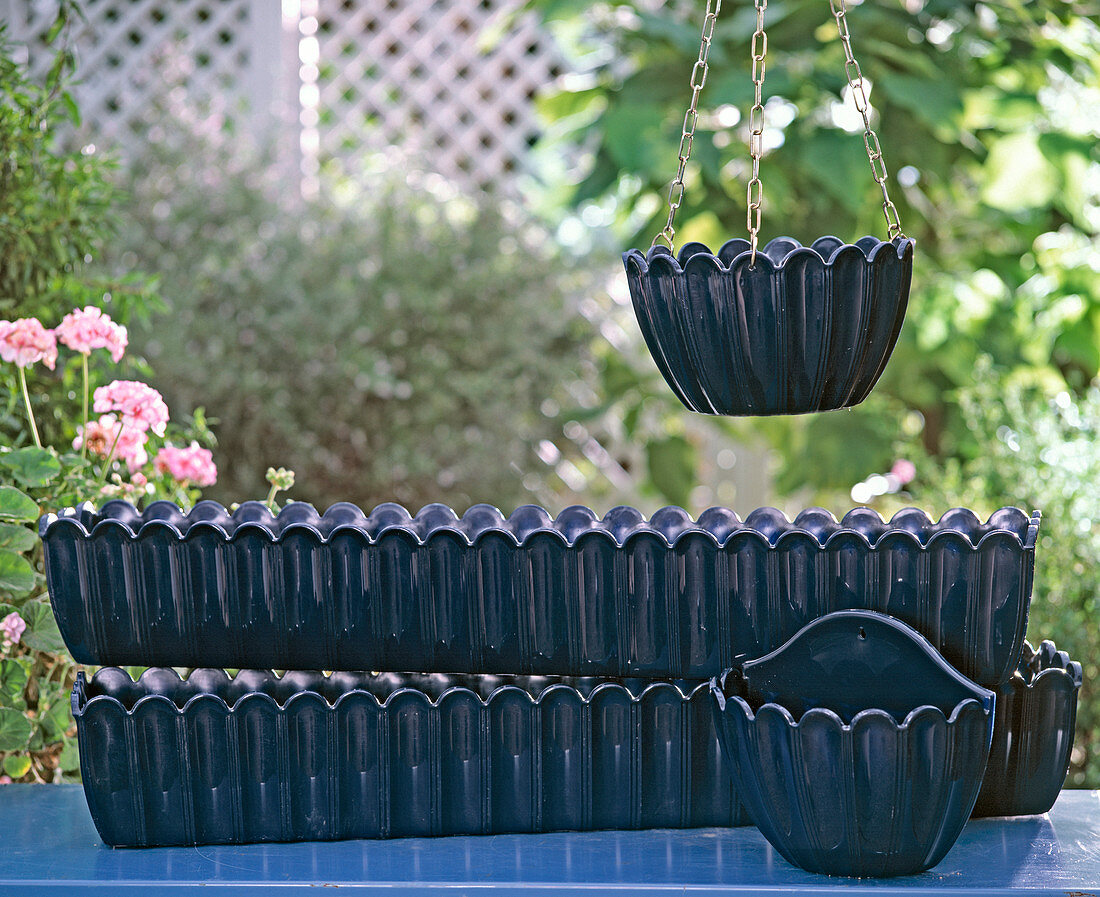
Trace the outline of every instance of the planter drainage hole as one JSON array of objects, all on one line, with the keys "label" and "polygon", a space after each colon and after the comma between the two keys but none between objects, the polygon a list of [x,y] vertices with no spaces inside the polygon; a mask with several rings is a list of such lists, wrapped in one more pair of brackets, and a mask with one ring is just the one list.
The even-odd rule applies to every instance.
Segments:
[{"label": "planter drainage hole", "polygon": [[860,627],[858,630],[858,637],[861,641],[866,639],[866,633],[864,628]]}]

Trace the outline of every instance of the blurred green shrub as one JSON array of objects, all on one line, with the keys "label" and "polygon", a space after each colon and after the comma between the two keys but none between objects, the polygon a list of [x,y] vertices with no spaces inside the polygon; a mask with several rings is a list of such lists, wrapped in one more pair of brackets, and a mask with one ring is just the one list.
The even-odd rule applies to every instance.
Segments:
[{"label": "blurred green shrub", "polygon": [[319,198],[302,199],[277,169],[226,136],[203,137],[188,128],[154,127],[148,149],[128,166],[131,198],[114,263],[157,270],[171,312],[147,329],[135,329],[132,339],[157,368],[156,384],[176,406],[201,403],[220,425],[219,484],[207,494],[228,501],[261,496],[267,489],[262,472],[276,461],[297,471],[296,497],[323,507],[339,499],[365,504],[394,499],[415,507],[439,500],[461,507],[483,500],[506,506],[524,501],[523,475],[539,464],[534,453],[541,439],[561,438],[564,385],[577,379],[591,334],[575,303],[587,279],[553,248],[548,234],[503,202],[462,198],[440,179],[395,170],[379,172],[369,190],[341,204],[326,189]]},{"label": "blurred green shrub", "polygon": [[983,517],[1007,503],[1044,512],[1036,554],[1036,576],[1028,630],[1033,645],[1048,637],[1083,665],[1084,681],[1080,696],[1076,741],[1068,785],[1100,788],[1100,537],[1100,388],[1094,386],[1079,397],[1033,378],[1004,376],[984,360],[979,364],[974,385],[958,393],[959,407],[974,442],[965,455],[942,462],[922,454],[918,439],[900,447],[901,455],[916,459],[917,478],[908,486],[914,498],[923,506],[941,511],[953,506],[971,507]]}]

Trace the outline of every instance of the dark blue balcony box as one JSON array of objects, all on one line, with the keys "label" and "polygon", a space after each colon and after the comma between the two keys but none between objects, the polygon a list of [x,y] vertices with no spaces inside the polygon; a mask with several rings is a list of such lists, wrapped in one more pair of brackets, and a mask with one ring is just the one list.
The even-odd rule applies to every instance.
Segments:
[{"label": "dark blue balcony box", "polygon": [[173,670],[148,669],[136,683],[118,668],[103,668],[89,681],[80,673],[71,698],[77,724],[83,782],[93,820],[104,841],[114,846],[153,846],[572,830],[711,827],[746,824],[717,740],[708,683],[575,680],[520,677],[291,672],[279,677],[269,672],[241,671],[232,680],[221,670],[199,669],[182,681]]},{"label": "dark blue balcony box", "polygon": [[854,509],[839,522],[820,508],[803,511],[793,522],[774,509],[759,509],[742,521],[728,509],[712,508],[694,520],[680,508],[664,508],[647,521],[635,508],[616,508],[601,519],[585,507],[567,508],[555,520],[541,507],[521,507],[507,518],[494,508],[478,504],[460,518],[442,505],[428,505],[413,517],[398,505],[382,504],[369,513],[341,503],[321,515],[307,504],[290,504],[276,518],[260,503],[245,503],[231,514],[214,502],[201,502],[188,513],[161,501],[139,512],[125,502],[109,502],[100,511],[88,505],[42,518],[48,586],[61,633],[76,660],[89,664],[579,675],[701,679],[780,646],[810,620],[836,609],[863,608],[889,613],[918,629],[966,675],[989,687],[1007,680],[1016,668],[1030,605],[1038,515],[1006,507],[983,523],[970,511],[955,509],[934,522],[918,509],[902,510],[888,523],[871,510]]},{"label": "dark blue balcony box", "polygon": [[1017,672],[996,690],[996,709],[993,740],[988,766],[973,816],[1013,816],[1042,814],[1051,809],[1065,781],[1073,745],[1078,694],[1082,683],[1082,665],[1070,660],[1066,652],[1057,650],[1053,642],[1044,640],[1036,652],[1026,641]]}]

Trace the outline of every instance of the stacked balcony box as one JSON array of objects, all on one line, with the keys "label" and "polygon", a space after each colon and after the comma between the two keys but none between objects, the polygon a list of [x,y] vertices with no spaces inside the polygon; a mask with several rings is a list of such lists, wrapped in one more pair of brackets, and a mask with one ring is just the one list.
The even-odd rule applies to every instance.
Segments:
[{"label": "stacked balcony box", "polygon": [[1048,640],[1044,640],[1037,651],[1025,642],[1018,669],[1009,681],[997,688],[994,732],[989,762],[973,816],[1010,816],[1042,814],[1050,810],[1058,797],[1067,775],[1073,745],[1078,695],[1082,682],[1082,667]]},{"label": "stacked balcony box", "polygon": [[708,683],[426,675],[239,672],[232,680],[222,670],[196,670],[184,681],[171,670],[148,669],[136,683],[118,668],[104,668],[89,681],[80,673],[71,704],[77,724],[84,786],[95,825],[106,842],[117,847],[576,830],[731,826],[745,823],[719,748]]},{"label": "stacked balcony box", "polygon": [[831,611],[850,608],[883,611],[915,627],[965,675],[990,688],[1010,678],[1020,655],[1030,601],[1039,515],[1005,507],[983,523],[970,511],[956,508],[934,522],[916,508],[900,511],[888,523],[869,509],[854,509],[839,522],[820,508],[804,511],[792,522],[775,509],[759,509],[742,521],[731,511],[713,507],[694,520],[680,508],[665,508],[646,520],[635,508],[616,508],[601,519],[585,507],[568,508],[554,520],[543,508],[522,506],[507,518],[494,508],[478,504],[460,517],[446,507],[430,504],[414,516],[395,504],[380,505],[368,514],[349,504],[336,504],[322,515],[306,504],[290,504],[275,518],[261,503],[245,503],[231,514],[216,503],[203,501],[186,514],[170,503],[156,502],[142,512],[123,502],[108,502],[100,511],[89,505],[45,516],[40,524],[52,603],[64,640],[77,661],[94,664],[489,673],[702,679],[780,646],[806,623]]}]

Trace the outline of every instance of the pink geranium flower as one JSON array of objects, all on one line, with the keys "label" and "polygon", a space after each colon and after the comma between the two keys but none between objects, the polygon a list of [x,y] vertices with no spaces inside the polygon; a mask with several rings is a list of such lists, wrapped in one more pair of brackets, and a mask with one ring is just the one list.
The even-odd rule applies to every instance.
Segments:
[{"label": "pink geranium flower", "polygon": [[82,426],[77,427],[77,436],[73,442],[73,449],[80,449],[86,446],[91,454],[107,458],[114,446],[114,456],[126,462],[131,473],[143,467],[148,462],[148,455],[145,448],[148,438],[146,431],[137,426],[121,421],[113,414],[106,414],[95,420],[89,421],[86,429]]},{"label": "pink geranium flower", "polygon": [[26,628],[25,622],[18,612],[13,611],[3,618],[0,622],[0,646],[6,649],[11,647],[19,642]]},{"label": "pink geranium flower", "polygon": [[43,362],[49,369],[54,370],[57,354],[57,346],[54,331],[47,329],[35,318],[23,318],[13,321],[0,321],[0,357],[5,361],[14,363],[22,369],[38,362]]},{"label": "pink geranium flower", "polygon": [[120,415],[124,426],[139,429],[143,432],[150,430],[158,436],[163,436],[169,417],[168,410],[161,395],[158,391],[144,383],[137,381],[116,380],[107,385],[96,389],[94,395],[94,411],[101,414],[105,413],[116,412]]},{"label": "pink geranium flower", "polygon": [[155,469],[161,473],[167,473],[177,481],[203,487],[212,485],[216,482],[217,470],[210,450],[199,447],[197,443],[192,443],[189,447],[179,448],[167,445],[161,449],[154,460]]},{"label": "pink geranium flower", "polygon": [[88,356],[94,348],[105,348],[109,350],[113,361],[117,363],[123,356],[128,343],[127,328],[116,323],[106,314],[96,307],[86,306],[83,310],[75,309],[65,316],[55,331],[57,338],[67,347]]},{"label": "pink geranium flower", "polygon": [[898,479],[901,485],[905,485],[912,481],[916,475],[916,467],[910,460],[903,459],[896,460],[891,469],[891,473]]}]

